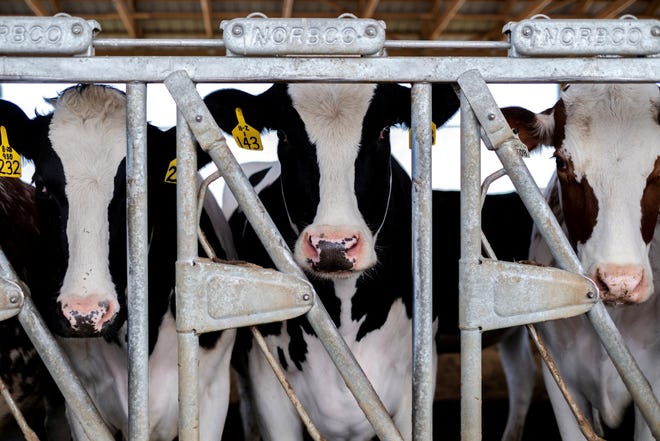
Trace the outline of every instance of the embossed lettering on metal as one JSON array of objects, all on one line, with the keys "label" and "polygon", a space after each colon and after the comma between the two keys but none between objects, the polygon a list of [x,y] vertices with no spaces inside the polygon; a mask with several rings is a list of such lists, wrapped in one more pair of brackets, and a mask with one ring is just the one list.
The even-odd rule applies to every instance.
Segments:
[{"label": "embossed lettering on metal", "polygon": [[573,55],[584,56],[611,55],[628,56],[644,56],[660,54],[660,20],[646,19],[642,20],[632,19],[604,20],[570,20],[531,19],[518,22],[511,22],[504,27],[503,32],[508,33],[511,45],[510,56],[569,56]]},{"label": "embossed lettering on metal", "polygon": [[67,16],[56,16],[54,17],[4,17],[0,24],[0,54],[56,54],[65,55],[84,54],[91,46],[95,31],[100,30],[100,26],[96,21]]},{"label": "embossed lettering on metal", "polygon": [[380,20],[347,18],[335,19],[281,19],[259,18],[239,18],[221,22],[225,46],[231,53],[239,55],[373,55],[382,50],[385,42],[385,24]]}]

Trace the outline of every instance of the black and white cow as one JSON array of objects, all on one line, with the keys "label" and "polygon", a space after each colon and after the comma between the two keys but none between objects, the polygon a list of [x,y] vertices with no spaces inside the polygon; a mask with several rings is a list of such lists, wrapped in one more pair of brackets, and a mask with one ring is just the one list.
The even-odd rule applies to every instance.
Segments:
[{"label": "black and white cow", "polygon": [[[236,108],[241,108],[246,123],[261,131],[277,131],[279,165],[252,178],[259,181],[269,172],[273,178],[260,192],[260,198],[294,253],[295,260],[309,276],[321,300],[405,438],[410,440],[412,431],[411,408],[412,329],[411,180],[390,154],[389,127],[398,124],[410,125],[410,89],[394,84],[276,84],[260,95],[255,96],[236,90],[220,90],[206,97],[205,102],[223,130],[230,132],[237,125]],[[337,372],[305,317],[260,327],[272,352],[277,355],[288,379],[320,431],[328,440],[365,440],[374,436],[373,430]],[[260,352],[250,342],[239,338],[238,351],[243,358],[251,401],[262,436],[267,440],[303,440],[303,428],[297,416]],[[273,266],[263,247],[240,211],[230,219],[239,258],[266,266]],[[433,121],[443,124],[458,108],[458,101],[450,85],[433,85]]]},{"label": "black and white cow", "polygon": [[[561,98],[553,108],[537,114],[522,108],[503,109],[511,127],[518,128],[521,140],[531,148],[541,144],[554,146],[557,174],[548,188],[548,195],[586,272],[598,285],[601,297],[628,347],[657,394],[660,386],[660,298],[658,291],[660,272],[660,238],[657,234],[660,203],[660,92],[656,84],[573,84],[562,92]],[[617,427],[622,421],[625,409],[631,404],[631,397],[586,318],[581,316],[564,320],[541,323],[539,329],[579,407],[596,428]],[[544,370],[545,381],[563,440],[584,440],[573,416],[550,375]],[[540,234],[534,234],[529,258],[545,264],[555,263]],[[640,412],[636,409],[634,439],[638,441],[654,439]]]},{"label": "black and white cow", "polygon": [[[64,90],[53,103],[54,112],[31,120],[20,114],[26,136],[25,143],[13,147],[35,163],[34,180],[41,233],[39,242],[34,251],[41,258],[39,282],[33,287],[35,302],[52,330],[56,332],[76,371],[110,429],[126,438],[128,434],[126,315],[127,262],[126,253],[126,96],[114,88],[95,85],[81,85]],[[175,158],[175,135],[173,131],[162,132],[149,124],[148,129],[149,260],[149,371],[150,439],[169,441],[177,437],[178,409],[177,350],[173,295],[176,253],[176,186],[164,182],[170,161]],[[201,440],[217,440],[221,437],[229,399],[229,361],[235,335],[234,330],[204,335],[200,340]],[[81,422],[70,415],[75,440],[87,439]]]}]

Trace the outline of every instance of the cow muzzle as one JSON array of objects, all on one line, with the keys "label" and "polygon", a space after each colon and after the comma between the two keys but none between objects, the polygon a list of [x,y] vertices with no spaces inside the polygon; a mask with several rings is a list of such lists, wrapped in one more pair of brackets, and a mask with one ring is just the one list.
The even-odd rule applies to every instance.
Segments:
[{"label": "cow muzzle", "polygon": [[362,233],[358,231],[342,231],[336,230],[332,231],[322,230],[314,231],[310,229],[306,229],[299,238],[296,251],[298,263],[308,270],[321,275],[326,275],[330,277],[338,277],[347,276],[367,269],[374,264],[369,257],[368,247]]},{"label": "cow muzzle", "polygon": [[598,266],[592,276],[600,291],[600,295],[603,302],[609,305],[634,304],[641,303],[648,299],[651,289],[644,267],[637,265],[624,265],[604,264]]},{"label": "cow muzzle", "polygon": [[119,305],[116,299],[103,295],[89,295],[87,296],[74,296],[60,300],[61,309],[64,316],[69,325],[72,337],[90,337],[102,335],[105,328],[112,324],[119,310]]}]

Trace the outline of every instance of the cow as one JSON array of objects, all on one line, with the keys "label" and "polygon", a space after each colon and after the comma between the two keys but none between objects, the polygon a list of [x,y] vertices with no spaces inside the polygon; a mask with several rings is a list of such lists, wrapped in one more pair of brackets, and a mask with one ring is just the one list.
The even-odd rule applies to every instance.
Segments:
[{"label": "cow", "polygon": [[[502,109],[512,128],[517,129],[521,140],[531,149],[541,145],[553,146],[556,165],[556,176],[547,189],[546,199],[554,203],[554,209],[586,273],[598,285],[600,296],[629,349],[654,389],[660,390],[660,302],[657,290],[660,273],[660,237],[656,236],[660,194],[660,92],[656,84],[572,84],[562,91],[560,99],[552,108],[538,114],[518,107]],[[563,320],[539,323],[539,330],[577,404],[598,432],[619,426],[632,399],[585,316]],[[544,368],[544,378],[563,440],[584,440],[575,420],[548,371]],[[534,232],[529,258],[541,264],[551,265],[555,263],[539,232]],[[634,434],[635,441],[652,440],[652,434],[641,413],[636,408]]]},{"label": "cow", "polygon": [[[40,260],[40,278],[33,288],[35,304],[69,357],[75,370],[111,432],[124,439],[128,438],[128,378],[126,328],[127,263],[126,250],[126,160],[127,150],[125,93],[108,86],[94,85],[78,85],[66,89],[52,100],[53,112],[30,120],[23,114],[14,115],[26,135],[24,142],[12,146],[35,164],[36,205],[39,218],[40,236],[34,251]],[[175,157],[175,131],[171,129],[164,132],[148,124],[148,190],[149,248],[148,252],[149,314],[149,439],[171,441],[178,435],[178,369],[174,299],[176,248],[176,186],[164,181],[169,165]],[[220,440],[229,401],[229,362],[236,331],[203,334],[200,338],[200,435],[203,440]],[[87,440],[82,422],[68,411],[74,439]]]},{"label": "cow", "polygon": [[[259,131],[276,130],[278,137],[278,163],[246,165],[250,180],[293,253],[295,260],[310,278],[320,299],[377,391],[405,439],[411,439],[412,268],[411,253],[411,180],[390,153],[389,130],[394,124],[410,125],[410,89],[395,84],[343,85],[276,84],[258,97],[235,90],[219,90],[204,99],[219,126],[228,133],[237,125],[236,109],[241,109],[245,123]],[[331,364],[307,321],[302,318],[260,327],[312,419],[327,439],[370,440],[374,433]],[[434,227],[434,274],[440,282],[434,292],[435,313],[441,320],[435,348],[442,352],[458,352],[458,260],[460,256],[459,192],[436,192],[433,197]],[[251,341],[239,333],[236,360],[237,368],[246,379],[251,403],[263,439],[302,439],[302,426],[274,377]],[[488,234],[497,232],[501,221],[511,225],[511,217],[520,222],[515,250],[503,239],[494,248],[509,260],[526,259],[532,222],[517,195],[489,196],[484,213],[491,221],[500,216],[500,223],[483,222]],[[274,266],[241,210],[229,218],[239,258],[265,266]],[[443,124],[459,107],[455,95],[447,85],[433,85],[433,119],[436,124]],[[222,203],[228,218],[237,205],[227,194]]]}]

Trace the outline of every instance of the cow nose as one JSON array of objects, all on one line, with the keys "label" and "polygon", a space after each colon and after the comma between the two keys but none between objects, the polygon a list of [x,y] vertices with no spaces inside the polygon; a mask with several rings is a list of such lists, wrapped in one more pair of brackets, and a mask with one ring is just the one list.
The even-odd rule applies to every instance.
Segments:
[{"label": "cow nose", "polygon": [[352,233],[319,233],[315,234],[309,233],[305,233],[305,241],[304,253],[306,261],[315,271],[324,272],[341,272],[353,270],[358,259],[359,250],[361,243],[359,233],[356,232]]},{"label": "cow nose", "polygon": [[612,304],[633,303],[639,303],[645,300],[648,295],[648,283],[645,276],[645,272],[643,267],[638,265],[600,265],[596,269],[594,278],[601,292],[601,297],[604,302]]},{"label": "cow nose", "polygon": [[90,336],[99,335],[105,326],[112,322],[119,309],[116,299],[103,295],[91,295],[87,296],[75,296],[61,301],[61,306],[64,317],[68,321],[72,331],[75,335],[84,336]]}]

